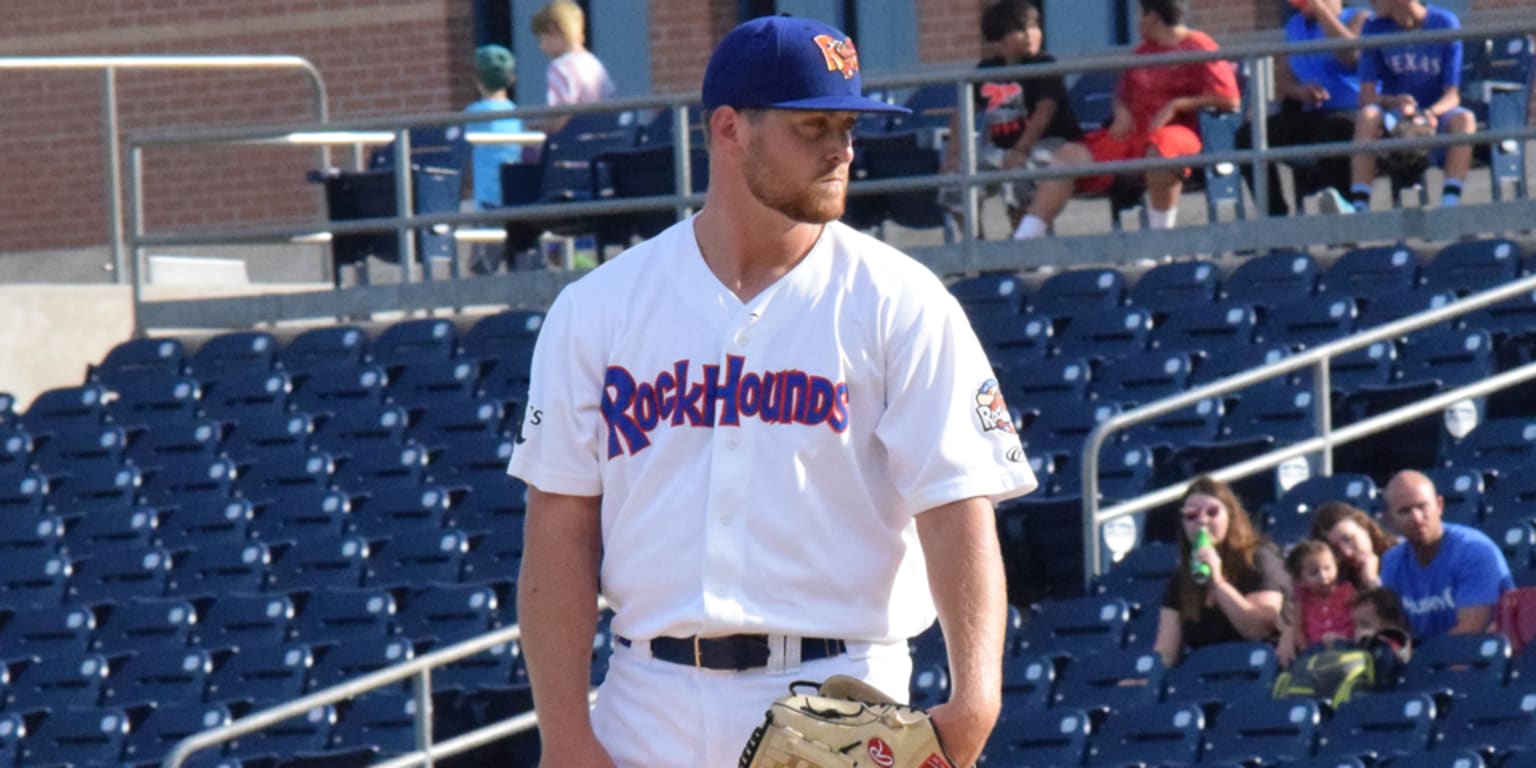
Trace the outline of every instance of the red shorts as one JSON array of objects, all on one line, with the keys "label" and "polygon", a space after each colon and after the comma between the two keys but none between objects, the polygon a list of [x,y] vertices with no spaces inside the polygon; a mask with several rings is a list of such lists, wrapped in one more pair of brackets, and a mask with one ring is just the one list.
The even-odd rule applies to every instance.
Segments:
[{"label": "red shorts", "polygon": [[[1133,132],[1123,138],[1116,139],[1105,129],[1092,131],[1084,137],[1083,142],[1096,162],[1139,159],[1145,158],[1150,148],[1155,148],[1158,155],[1167,158],[1199,154],[1202,149],[1201,139],[1195,131],[1183,124],[1169,124],[1149,135]],[[1076,191],[1087,194],[1103,194],[1109,190],[1113,182],[1113,175],[1079,177],[1076,183]],[[1185,168],[1184,176],[1190,172]]]}]

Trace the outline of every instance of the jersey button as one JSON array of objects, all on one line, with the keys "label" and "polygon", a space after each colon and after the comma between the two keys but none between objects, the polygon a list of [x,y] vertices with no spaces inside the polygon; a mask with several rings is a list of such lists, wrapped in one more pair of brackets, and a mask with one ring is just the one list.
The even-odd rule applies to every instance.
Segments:
[{"label": "jersey button", "polygon": [[734,339],[735,344],[739,347],[746,347],[750,340],[750,335],[746,329],[741,329],[735,334]]}]

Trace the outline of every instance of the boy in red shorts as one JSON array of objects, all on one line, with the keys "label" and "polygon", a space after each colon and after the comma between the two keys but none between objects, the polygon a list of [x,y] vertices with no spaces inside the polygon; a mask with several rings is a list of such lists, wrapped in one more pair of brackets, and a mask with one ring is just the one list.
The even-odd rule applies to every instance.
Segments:
[{"label": "boy in red shorts", "polygon": [[[1053,154],[1053,166],[1064,167],[1099,162],[1145,158],[1168,158],[1199,154],[1202,146],[1198,130],[1198,114],[1205,108],[1236,112],[1242,101],[1231,64],[1222,60],[1186,64],[1134,67],[1123,72],[1115,95],[1114,118],[1109,127],[1086,134],[1082,143],[1069,143]],[[1219,50],[1212,37],[1185,24],[1187,0],[1139,0],[1141,44],[1134,50],[1137,55]],[[1016,240],[1043,236],[1075,190],[1088,194],[1102,194],[1113,184],[1112,175],[1041,181],[1030,210],[1013,234]],[[1186,168],[1146,172],[1150,225],[1157,230],[1173,227]]]}]

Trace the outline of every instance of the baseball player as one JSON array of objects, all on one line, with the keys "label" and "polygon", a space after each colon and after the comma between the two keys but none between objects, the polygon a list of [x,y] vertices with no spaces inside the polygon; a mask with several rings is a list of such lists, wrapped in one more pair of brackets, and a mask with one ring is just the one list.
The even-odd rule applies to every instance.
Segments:
[{"label": "baseball player", "polygon": [[[566,288],[550,308],[535,351],[527,415],[508,471],[531,486],[518,603],[525,656],[541,726],[544,767],[692,768],[733,766],[766,708],[795,680],[850,675],[904,701],[912,668],[906,642],[939,619],[947,642],[953,683],[951,699],[930,711],[945,748],[960,766],[977,759],[999,711],[1006,596],[992,503],[1031,491],[1037,485],[997,390],[989,363],[957,303],[929,270],[897,251],[836,221],[843,214],[856,115],[899,108],[861,96],[858,53],[843,32],[806,18],[766,17],[743,23],[725,37],[710,58],[703,85],[711,163],[707,199],[700,213],[608,262]],[[614,655],[590,714],[586,695],[599,589],[613,607]]]}]

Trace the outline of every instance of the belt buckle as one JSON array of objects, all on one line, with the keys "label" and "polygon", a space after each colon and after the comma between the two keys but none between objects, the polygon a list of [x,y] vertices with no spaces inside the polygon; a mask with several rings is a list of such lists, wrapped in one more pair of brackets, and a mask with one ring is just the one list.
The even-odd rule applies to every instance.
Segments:
[{"label": "belt buckle", "polygon": [[692,638],[693,651],[694,655],[694,664],[695,668],[703,668],[702,659],[701,640],[699,635],[695,634]]}]

